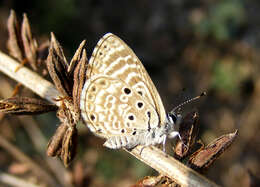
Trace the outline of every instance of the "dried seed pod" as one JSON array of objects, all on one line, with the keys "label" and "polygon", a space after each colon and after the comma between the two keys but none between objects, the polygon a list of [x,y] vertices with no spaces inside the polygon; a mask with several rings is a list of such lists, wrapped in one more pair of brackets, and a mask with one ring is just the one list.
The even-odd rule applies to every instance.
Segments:
[{"label": "dried seed pod", "polygon": [[2,112],[12,114],[18,114],[22,115],[26,114],[28,115],[45,113],[51,111],[55,111],[59,108],[55,105],[54,105],[42,100],[34,98],[22,97],[13,97],[11,98],[5,99],[0,101],[0,112]]},{"label": "dried seed pod", "polygon": [[141,186],[147,186],[151,187],[150,186],[152,187],[158,185],[158,183],[162,180],[160,179],[164,176],[160,175],[158,176],[147,176],[137,182],[134,186],[134,187]]},{"label": "dried seed pod", "polygon": [[20,28],[17,20],[16,15],[14,10],[11,10],[10,15],[7,22],[7,27],[9,36],[8,39],[7,43],[7,47],[9,51],[10,55],[17,59],[17,60],[21,62],[22,61],[24,57],[22,41],[20,33]]},{"label": "dried seed pod", "polygon": [[64,163],[65,167],[68,167],[71,162],[74,158],[76,154],[77,143],[77,139],[78,135],[77,130],[75,127],[71,127],[69,128],[68,128],[64,136],[62,143],[62,148],[60,156]]},{"label": "dried seed pod", "polygon": [[74,74],[73,94],[74,109],[75,107],[76,112],[79,112],[80,110],[80,97],[85,81],[86,77],[86,73],[88,62],[88,61],[85,49],[84,48],[82,56],[80,60],[75,69]]},{"label": "dried seed pod", "polygon": [[68,125],[62,123],[56,130],[55,134],[52,137],[49,142],[47,146],[47,150],[46,152],[48,156],[52,156],[52,157],[56,156],[60,156],[62,147],[62,142],[65,134],[68,128]]},{"label": "dried seed pod", "polygon": [[204,148],[194,153],[190,158],[188,163],[191,167],[192,168],[201,171],[207,168],[231,145],[235,138],[238,134],[238,130],[237,130],[233,133],[227,134],[220,137],[215,140],[210,144]]},{"label": "dried seed pod", "polygon": [[171,179],[166,176],[164,176],[161,174],[157,176],[147,176],[140,180],[134,185],[131,186],[134,187],[178,187],[181,186],[176,183]]},{"label": "dried seed pod", "polygon": [[174,157],[181,159],[188,155],[190,149],[194,144],[198,133],[199,127],[198,121],[199,117],[198,112],[194,111],[186,115],[181,124],[180,125],[179,132],[182,138],[182,140],[179,140],[178,138],[176,146],[174,148]]},{"label": "dried seed pod", "polygon": [[78,64],[82,57],[82,52],[86,42],[84,39],[80,44],[73,57],[70,62],[68,69],[68,73],[70,76],[70,78],[72,74],[73,76],[74,70],[75,68],[77,64]]},{"label": "dried seed pod", "polygon": [[62,48],[60,44],[57,40],[54,34],[54,33],[51,32],[51,43],[52,47],[57,55],[60,59],[60,61],[64,67],[64,69],[68,69],[69,65],[67,61]]},{"label": "dried seed pod", "polygon": [[72,93],[73,81],[69,79],[68,72],[67,74],[68,64],[64,55],[63,52],[62,48],[56,39],[53,33],[51,33],[51,41],[48,58],[47,59],[47,67],[50,75],[56,87],[61,93],[63,96],[67,97],[72,96]]},{"label": "dried seed pod", "polygon": [[25,56],[31,67],[36,71],[37,69],[37,49],[38,47],[36,39],[32,37],[32,35],[30,27],[29,21],[26,14],[24,14],[23,17],[23,19],[21,31],[21,35],[23,43],[24,50]]}]

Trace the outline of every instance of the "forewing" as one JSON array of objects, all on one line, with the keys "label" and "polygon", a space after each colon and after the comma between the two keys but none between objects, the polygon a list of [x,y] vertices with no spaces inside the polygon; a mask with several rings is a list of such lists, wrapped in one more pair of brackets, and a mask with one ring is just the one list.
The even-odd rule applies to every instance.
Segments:
[{"label": "forewing", "polygon": [[152,105],[141,97],[138,93],[123,81],[121,80],[106,76],[94,76],[89,79],[85,84],[82,92],[80,105],[83,119],[91,131],[100,136],[105,138],[113,136],[124,136],[135,135],[136,131],[140,130],[144,130],[157,127],[159,123],[159,117],[156,111]]},{"label": "forewing", "polygon": [[155,109],[159,115],[160,123],[164,123],[166,116],[165,110],[160,97],[157,90],[144,67],[141,62],[132,50],[119,38],[111,33],[108,33],[99,41],[93,52],[92,56],[90,60],[88,69],[87,74],[87,78],[90,78],[95,75],[106,75],[123,81],[138,93],[145,100],[152,104]]}]

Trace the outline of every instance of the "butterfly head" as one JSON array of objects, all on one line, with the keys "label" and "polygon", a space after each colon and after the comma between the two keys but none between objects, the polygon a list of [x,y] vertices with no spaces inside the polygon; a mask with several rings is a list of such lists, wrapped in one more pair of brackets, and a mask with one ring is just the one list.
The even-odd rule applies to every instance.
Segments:
[{"label": "butterfly head", "polygon": [[[172,111],[167,114],[167,123],[168,135],[169,133],[168,137],[174,137],[170,135],[172,132],[176,132],[176,130],[179,126],[182,120],[182,116],[179,114],[182,107],[187,104],[193,102],[206,95],[206,92],[204,92],[200,94],[200,95],[185,101],[174,108],[173,107]],[[175,133],[174,135],[176,136]],[[179,137],[179,134],[178,135]]]},{"label": "butterfly head", "polygon": [[178,127],[182,120],[182,116],[181,115],[174,112],[169,112],[166,117],[166,121],[165,126],[161,126],[160,130],[161,129],[162,130],[159,137],[164,137],[162,138],[158,138],[158,141],[155,143],[162,143],[163,147],[163,151],[165,152],[166,148],[165,150],[166,144],[166,140],[167,138],[171,139],[177,137],[179,137],[181,140],[180,134],[177,129],[177,125]]},{"label": "butterfly head", "polygon": [[182,116],[181,115],[174,112],[169,112],[167,115],[167,122],[168,132],[168,136],[169,138],[173,138],[171,134],[172,132],[176,132],[178,128],[178,127],[182,120]]},{"label": "butterfly head", "polygon": [[181,119],[181,115],[180,114],[172,113],[168,113],[167,116],[168,122],[171,124],[175,124]]}]

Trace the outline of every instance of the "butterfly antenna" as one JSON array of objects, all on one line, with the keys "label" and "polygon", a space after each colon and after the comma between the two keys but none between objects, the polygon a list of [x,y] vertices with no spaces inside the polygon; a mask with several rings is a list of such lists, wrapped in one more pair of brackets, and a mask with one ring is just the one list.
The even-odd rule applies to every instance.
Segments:
[{"label": "butterfly antenna", "polygon": [[196,100],[197,100],[202,97],[205,96],[206,96],[206,92],[202,92],[201,94],[197,96],[186,101],[185,101],[174,108],[172,110],[170,113],[176,113],[174,112],[182,107],[182,106],[195,101]]}]

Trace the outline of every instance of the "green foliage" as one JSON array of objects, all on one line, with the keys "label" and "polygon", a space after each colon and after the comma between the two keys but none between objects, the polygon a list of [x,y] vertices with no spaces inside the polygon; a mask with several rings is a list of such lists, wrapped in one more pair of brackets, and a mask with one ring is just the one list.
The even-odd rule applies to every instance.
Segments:
[{"label": "green foliage", "polygon": [[203,17],[199,23],[195,25],[195,29],[200,35],[205,36],[211,36],[218,40],[226,40],[233,37],[233,34],[235,30],[236,30],[244,24],[245,20],[245,11],[243,6],[243,2],[240,0],[222,0],[213,6],[209,8],[207,15]]},{"label": "green foliage", "polygon": [[212,78],[211,87],[216,89],[220,91],[223,91],[230,94],[235,94],[238,92],[239,88],[239,70],[236,63],[232,63],[220,61],[216,61],[215,65],[213,67],[213,74]]}]

